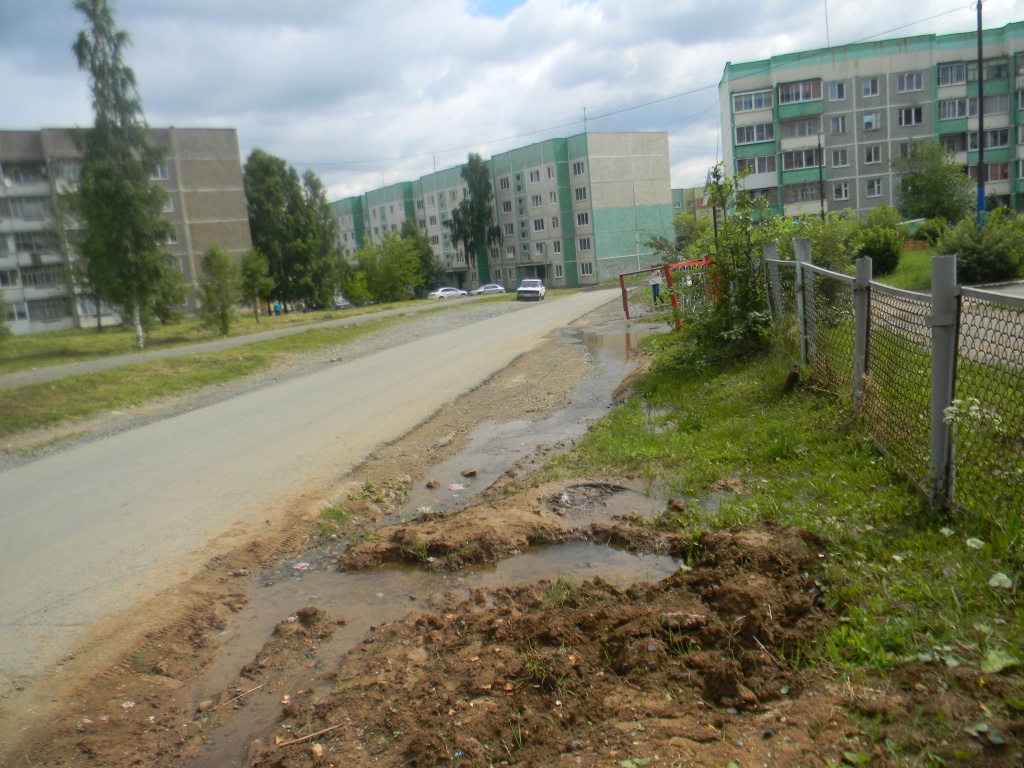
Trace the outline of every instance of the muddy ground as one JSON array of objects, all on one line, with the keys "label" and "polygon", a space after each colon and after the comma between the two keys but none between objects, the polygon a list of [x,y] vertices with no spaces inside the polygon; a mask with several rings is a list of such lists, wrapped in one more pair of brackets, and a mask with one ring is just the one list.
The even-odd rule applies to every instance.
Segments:
[{"label": "muddy ground", "polygon": [[[467,461],[457,477],[433,474],[463,448],[474,425],[495,417],[495,400],[514,404],[503,412],[534,420],[565,405],[594,360],[580,344],[556,343],[530,354],[340,481],[331,498],[300,502],[279,522],[268,523],[244,546],[211,561],[203,574],[183,588],[160,594],[45,680],[0,703],[5,726],[1,764],[15,766],[382,766],[739,766],[914,765],[1021,766],[1024,720],[1001,718],[1003,700],[1024,700],[1018,681],[928,662],[905,665],[887,679],[843,680],[804,662],[817,637],[838,619],[826,609],[818,571],[830,548],[804,531],[767,524],[718,532],[680,530],[671,522],[677,501],[647,501],[628,478],[585,478],[534,487],[531,474],[559,445],[538,445],[493,483],[475,483],[479,468]],[[565,578],[527,566],[538,578],[511,586],[477,586],[476,576],[540,551],[575,546],[647,557],[630,577]],[[355,606],[360,582],[400,584],[405,598]],[[439,501],[408,512],[410,494]],[[272,591],[290,598],[256,604]],[[319,514],[328,502],[338,510],[327,518]],[[464,486],[456,505],[451,488]]]}]

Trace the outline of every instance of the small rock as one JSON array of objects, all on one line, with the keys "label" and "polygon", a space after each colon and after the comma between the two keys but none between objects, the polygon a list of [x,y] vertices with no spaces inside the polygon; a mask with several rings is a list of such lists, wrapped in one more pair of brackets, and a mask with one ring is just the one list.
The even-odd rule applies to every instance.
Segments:
[{"label": "small rock", "polygon": [[462,476],[468,478],[475,477],[477,474],[477,470],[473,469],[467,469],[462,471]]},{"label": "small rock", "polygon": [[199,712],[206,712],[213,708],[215,704],[212,700],[205,700],[200,702],[197,708]]},{"label": "small rock", "polygon": [[426,487],[432,490],[438,488],[440,485],[439,481],[435,479],[431,479],[426,482]]},{"label": "small rock", "polygon": [[233,577],[247,577],[250,573],[249,569],[243,568],[232,571],[230,575]]}]

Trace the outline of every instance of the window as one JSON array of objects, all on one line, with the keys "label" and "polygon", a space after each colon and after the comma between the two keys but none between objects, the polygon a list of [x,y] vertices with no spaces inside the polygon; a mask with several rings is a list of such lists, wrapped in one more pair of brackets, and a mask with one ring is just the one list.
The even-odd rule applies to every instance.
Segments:
[{"label": "window", "polygon": [[578,176],[584,174],[585,170],[584,162],[578,161],[573,163],[572,170],[573,176]]},{"label": "window", "polygon": [[542,198],[540,194],[536,194],[531,196],[531,206],[535,208],[542,206]]},{"label": "window", "polygon": [[437,247],[440,243],[440,239],[438,235],[432,235],[431,238],[431,244]]},{"label": "window", "polygon": [[55,299],[46,299],[29,302],[29,306],[31,314],[33,320],[42,321],[50,321],[59,320],[70,316],[70,309],[66,300],[62,298]]},{"label": "window", "polygon": [[880,122],[879,113],[875,112],[870,113],[865,113],[863,116],[864,131],[872,131],[881,129]]},{"label": "window", "polygon": [[512,203],[510,200],[502,201],[502,212],[508,214],[512,213]]},{"label": "window", "polygon": [[449,197],[450,201],[455,202],[457,199],[457,191],[455,190],[449,190]]},{"label": "window", "polygon": [[833,184],[833,200],[840,201],[849,199],[849,186],[848,182],[841,182]]},{"label": "window", "polygon": [[429,218],[429,225],[433,227],[433,226],[437,226],[438,221],[436,215],[430,215]]},{"label": "window", "polygon": [[428,207],[434,207],[435,205],[435,196],[432,194],[428,196],[427,203]]},{"label": "window", "polygon": [[782,156],[783,170],[790,170],[815,167],[818,167],[818,153],[816,149],[809,149],[784,152]]},{"label": "window", "polygon": [[[1009,162],[998,162],[994,163],[986,164],[986,182],[1004,181],[1009,178]],[[972,179],[977,180],[977,166],[970,166],[968,169],[968,176]]]},{"label": "window", "polygon": [[875,164],[881,162],[880,145],[865,147],[864,164]]},{"label": "window", "polygon": [[392,204],[390,205],[389,206],[389,214],[394,215],[394,205]]},{"label": "window", "polygon": [[533,219],[533,230],[536,232],[541,232],[545,230],[545,222],[543,218],[538,219]]},{"label": "window", "polygon": [[576,227],[582,227],[589,226],[589,212],[581,212],[576,214]]},{"label": "window", "polygon": [[375,226],[373,229],[374,235],[375,235],[379,236],[380,232],[379,227]]},{"label": "window", "polygon": [[[1001,59],[997,60],[983,62],[984,80],[1001,79],[1006,79],[1009,75],[1009,67],[1006,59]],[[977,66],[976,62],[971,62],[966,66],[967,82],[977,82]]]},{"label": "window", "polygon": [[784,186],[784,204],[790,204],[817,201],[820,199],[820,187],[818,182],[805,182],[807,183],[790,184]]},{"label": "window", "polygon": [[559,227],[559,217],[554,215],[551,219],[551,226],[552,230],[557,230]]},{"label": "window", "polygon": [[13,287],[18,285],[18,274],[17,270],[0,270],[0,288],[9,287]]},{"label": "window", "polygon": [[[988,149],[1005,147],[1009,146],[1009,128],[1002,128],[988,131],[985,132],[985,148]],[[967,135],[967,145],[969,150],[974,151],[978,149],[978,132],[972,132]]]},{"label": "window", "polygon": [[563,265],[559,264],[554,265],[555,279],[559,279],[563,277]]},{"label": "window", "polygon": [[167,166],[164,164],[158,164],[153,170],[151,174],[151,180],[168,180],[169,176]]},{"label": "window", "polygon": [[821,99],[821,80],[814,80],[778,85],[779,104],[794,103]]},{"label": "window", "polygon": [[846,116],[844,115],[830,118],[830,133],[833,135],[846,134]]},{"label": "window", "polygon": [[913,72],[911,73],[901,74],[897,76],[897,92],[900,93],[919,91],[923,90],[923,77],[921,72]]},{"label": "window", "polygon": [[736,113],[761,109],[770,109],[773,105],[771,90],[761,90],[739,94],[734,94],[733,99],[733,108]]},{"label": "window", "polygon": [[9,199],[9,209],[10,215],[14,218],[29,219],[40,219],[45,218],[52,213],[52,207],[49,197],[15,197]]},{"label": "window", "polygon": [[578,239],[577,250],[582,252],[591,250],[591,239],[588,237],[582,237]]},{"label": "window", "polygon": [[529,183],[538,183],[540,180],[540,170],[531,170],[529,173]]},{"label": "window", "polygon": [[417,199],[416,202],[416,210],[423,210],[423,203],[422,199]]},{"label": "window", "polygon": [[957,99],[948,99],[939,101],[939,119],[943,120],[961,118],[967,116],[967,104],[966,99],[959,98]]},{"label": "window", "polygon": [[774,141],[774,123],[764,123],[755,125],[743,126],[738,126],[735,128],[736,140],[736,144],[743,144],[767,141]]},{"label": "window", "polygon": [[[984,96],[984,115],[999,114],[1004,114],[1009,112],[1009,94],[996,94]],[[978,115],[976,96],[967,99],[968,105],[968,115],[973,117]]]},{"label": "window", "polygon": [[593,264],[589,262],[580,263],[580,272],[581,276],[593,276]]},{"label": "window", "polygon": [[816,136],[821,127],[821,121],[817,118],[794,121],[786,121],[781,123],[780,130],[783,138],[805,137]]},{"label": "window", "polygon": [[503,176],[499,178],[499,190],[508,190],[510,187],[510,181],[508,176]]},{"label": "window", "polygon": [[881,179],[869,179],[866,183],[866,196],[870,198],[882,197],[882,184]]},{"label": "window", "polygon": [[838,149],[832,151],[832,167],[848,167],[848,153],[847,149]]},{"label": "window", "polygon": [[587,189],[584,187],[580,187],[575,189],[574,193],[576,202],[580,202],[587,200]]},{"label": "window", "polygon": [[18,321],[23,321],[28,319],[27,307],[25,303],[21,302],[3,305],[6,311],[5,318],[7,323],[12,323]]},{"label": "window", "polygon": [[903,108],[899,110],[899,126],[913,126],[923,124],[923,107],[910,107],[908,108]]},{"label": "window", "polygon": [[737,166],[738,171],[742,171],[749,170],[752,174],[769,173],[774,173],[777,168],[775,155],[758,156],[760,157],[738,159]]},{"label": "window", "polygon": [[66,282],[64,276],[64,269],[62,265],[47,265],[45,266],[22,268],[21,277],[23,285],[27,287],[42,287],[62,285]]},{"label": "window", "polygon": [[861,80],[862,90],[862,96],[869,97],[877,96],[879,92],[878,87],[878,78],[865,78]]},{"label": "window", "polygon": [[166,244],[173,245],[178,243],[178,236],[176,230],[172,229],[167,239]]},{"label": "window", "polygon": [[59,158],[52,161],[52,168],[56,179],[71,182],[77,181],[80,175],[81,163],[78,159]]},{"label": "window", "polygon": [[558,201],[558,193],[555,191],[551,191],[549,194],[549,203],[555,205]]},{"label": "window", "polygon": [[841,83],[834,83],[829,85],[829,101],[841,101],[845,100],[845,83],[839,82]]},{"label": "window", "polygon": [[507,236],[513,236],[515,231],[513,223],[506,223],[504,226],[504,234]]},{"label": "window", "polygon": [[543,257],[545,254],[545,244],[542,242],[538,242],[534,244],[534,254],[539,257]]},{"label": "window", "polygon": [[1020,110],[1024,110],[1024,90],[1018,90],[1017,93],[1017,108]]},{"label": "window", "polygon": [[954,152],[962,152],[966,150],[965,134],[961,133],[942,135],[939,139],[942,146],[948,150]]},{"label": "window", "polygon": [[56,237],[52,232],[44,231],[30,231],[26,232],[15,232],[15,250],[21,252],[28,252],[32,253],[45,252],[54,252],[58,251]]},{"label": "window", "polygon": [[396,232],[397,230],[397,224],[392,223],[390,226],[390,230],[393,232]]},{"label": "window", "polygon": [[938,85],[943,86],[956,85],[966,83],[966,69],[963,63],[951,64],[939,65],[938,70]]},{"label": "window", "polygon": [[552,249],[554,254],[561,254],[561,241],[556,240],[552,244]]},{"label": "window", "polygon": [[506,250],[506,259],[516,259],[516,247],[513,245],[509,245]]},{"label": "window", "polygon": [[1020,160],[1016,162],[1017,166],[1017,179],[1024,179],[1024,160]]},{"label": "window", "polygon": [[555,178],[555,165],[549,165],[546,169],[547,179],[550,180]]},{"label": "window", "polygon": [[162,212],[165,214],[174,213],[174,205],[173,198],[169,197],[165,203],[163,207]]}]

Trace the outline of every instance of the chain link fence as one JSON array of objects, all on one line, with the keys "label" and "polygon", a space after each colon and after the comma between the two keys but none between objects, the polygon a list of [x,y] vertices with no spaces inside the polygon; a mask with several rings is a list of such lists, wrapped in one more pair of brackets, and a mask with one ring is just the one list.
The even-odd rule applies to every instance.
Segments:
[{"label": "chain link fence", "polygon": [[938,269],[933,268],[932,295],[895,289],[870,281],[870,262],[859,265],[858,278],[831,272],[804,261],[764,260],[772,315],[779,327],[799,329],[802,362],[808,366],[813,386],[850,402],[854,413],[863,420],[877,447],[892,459],[909,480],[936,505],[982,516],[1004,531],[1022,530],[1024,519],[1024,295],[954,286],[951,257],[936,257],[948,261]]}]

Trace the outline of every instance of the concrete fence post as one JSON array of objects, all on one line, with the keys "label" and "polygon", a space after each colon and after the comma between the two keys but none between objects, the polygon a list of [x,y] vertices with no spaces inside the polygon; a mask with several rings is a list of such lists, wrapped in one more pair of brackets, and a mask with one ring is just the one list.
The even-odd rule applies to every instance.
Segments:
[{"label": "concrete fence post", "polygon": [[806,321],[806,300],[807,293],[806,286],[809,281],[806,280],[802,264],[811,262],[810,238],[793,238],[793,242],[796,261],[796,275],[795,284],[799,337],[801,357],[801,364],[806,366],[808,362],[808,339]]},{"label": "concrete fence post", "polygon": [[958,311],[956,293],[956,257],[952,255],[933,256],[931,263],[931,314],[926,320],[932,335],[931,374],[930,443],[930,499],[933,510],[940,510],[953,499],[952,474],[953,449],[950,426],[945,420],[945,410],[951,406],[953,399],[957,344]]},{"label": "concrete fence post", "polygon": [[870,283],[873,271],[872,260],[869,256],[856,259],[856,270],[853,295],[855,341],[854,378],[854,414],[859,415],[863,406],[864,383],[869,363],[870,299]]},{"label": "concrete fence post", "polygon": [[767,264],[769,260],[778,260],[777,244],[773,242],[767,242],[762,245],[763,263],[766,275],[766,283],[769,284],[770,296],[768,303],[769,317],[774,320],[776,313],[781,314],[781,289],[777,266]]}]

